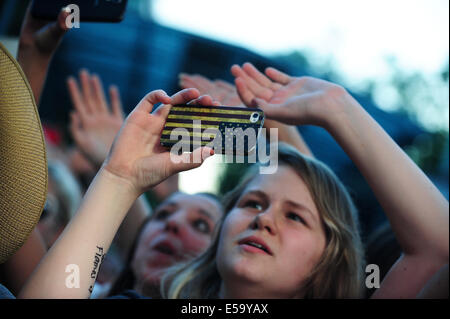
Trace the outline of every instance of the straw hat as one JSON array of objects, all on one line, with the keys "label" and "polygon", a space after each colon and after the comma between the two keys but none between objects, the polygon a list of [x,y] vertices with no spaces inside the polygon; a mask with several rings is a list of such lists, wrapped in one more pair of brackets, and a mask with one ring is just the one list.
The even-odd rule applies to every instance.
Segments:
[{"label": "straw hat", "polygon": [[45,202],[47,190],[47,168],[46,153],[42,129],[35,101],[30,87],[23,72],[17,62],[0,42],[0,263],[4,262],[22,246],[39,220]]}]

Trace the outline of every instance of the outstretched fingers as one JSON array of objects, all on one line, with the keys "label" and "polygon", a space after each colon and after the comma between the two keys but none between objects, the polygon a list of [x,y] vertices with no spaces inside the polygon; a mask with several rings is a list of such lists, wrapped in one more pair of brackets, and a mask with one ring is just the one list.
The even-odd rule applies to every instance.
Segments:
[{"label": "outstretched fingers", "polygon": [[265,71],[266,75],[273,81],[280,84],[285,85],[289,84],[291,82],[292,78],[288,75],[272,67],[268,67]]},{"label": "outstretched fingers", "polygon": [[253,79],[262,86],[268,88],[272,85],[272,81],[268,78],[255,67],[254,68],[253,64],[247,62],[246,64],[245,62],[242,68],[248,75],[250,77]]},{"label": "outstretched fingers", "polygon": [[[269,101],[273,94],[273,91],[269,88],[261,84],[243,69],[239,66],[237,65],[233,65],[231,69],[232,74],[237,78],[241,78],[245,83],[248,89],[256,96],[260,98],[262,98]],[[245,67],[248,68],[252,68],[249,66]]]},{"label": "outstretched fingers", "polygon": [[91,114],[96,112],[95,102],[94,99],[94,91],[90,77],[90,75],[88,71],[84,69],[82,69],[79,74],[81,85],[82,94],[85,105],[85,107],[87,111],[87,113],[91,113]]},{"label": "outstretched fingers", "polygon": [[241,100],[246,106],[251,107],[253,106],[253,99],[256,98],[255,94],[247,87],[247,83],[243,78],[239,77],[238,76],[235,80],[236,89],[239,96]]},{"label": "outstretched fingers", "polygon": [[72,102],[75,109],[79,114],[81,118],[82,122],[83,121],[88,117],[88,111],[86,107],[85,102],[77,82],[74,77],[69,77],[67,80],[67,85]]},{"label": "outstretched fingers", "polygon": [[96,108],[97,112],[103,113],[107,113],[108,109],[103,87],[101,80],[98,75],[93,75],[90,80],[93,94],[94,102],[94,107]]},{"label": "outstretched fingers", "polygon": [[200,94],[206,94],[212,90],[213,86],[211,81],[205,77],[196,74],[192,75],[181,73],[179,76],[179,83],[182,88],[195,88],[199,90]]}]

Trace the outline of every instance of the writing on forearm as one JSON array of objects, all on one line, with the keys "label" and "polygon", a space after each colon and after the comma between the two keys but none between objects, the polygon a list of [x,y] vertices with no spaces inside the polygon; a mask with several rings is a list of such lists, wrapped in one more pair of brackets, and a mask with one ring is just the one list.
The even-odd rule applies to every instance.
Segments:
[{"label": "writing on forearm", "polygon": [[[96,246],[97,250],[97,251],[95,254],[93,264],[93,268],[90,275],[92,279],[96,279],[101,263],[102,263],[105,256],[103,247]],[[93,289],[93,285],[90,285],[89,290],[90,293],[92,293]]]},{"label": "writing on forearm", "polygon": [[95,279],[97,276],[99,268],[104,258],[104,252],[103,247],[96,246],[97,250],[98,250],[94,256],[93,269],[91,272],[91,278]]}]

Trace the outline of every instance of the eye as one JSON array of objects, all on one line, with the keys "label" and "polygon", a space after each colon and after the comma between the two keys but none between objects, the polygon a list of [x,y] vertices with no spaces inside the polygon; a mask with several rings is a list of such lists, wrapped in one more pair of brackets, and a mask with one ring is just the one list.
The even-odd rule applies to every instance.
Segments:
[{"label": "eye", "polygon": [[167,210],[163,209],[163,210],[157,212],[155,218],[157,220],[165,220],[170,214],[171,213]]},{"label": "eye", "polygon": [[244,202],[243,207],[249,207],[257,210],[261,210],[263,209],[262,205],[258,202],[254,200],[248,200]]},{"label": "eye", "polygon": [[295,213],[291,212],[287,213],[287,218],[288,218],[294,221],[299,222],[303,224],[306,224],[305,220],[299,215]]},{"label": "eye", "polygon": [[210,226],[209,225],[207,221],[201,218],[197,219],[192,222],[192,226],[198,231],[205,234],[210,234],[211,232]]}]

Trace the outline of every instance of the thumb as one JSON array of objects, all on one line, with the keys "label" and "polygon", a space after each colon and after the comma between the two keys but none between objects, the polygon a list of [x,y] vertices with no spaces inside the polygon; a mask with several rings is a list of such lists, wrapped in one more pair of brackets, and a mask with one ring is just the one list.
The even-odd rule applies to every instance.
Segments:
[{"label": "thumb", "polygon": [[192,153],[185,153],[178,155],[174,153],[170,153],[170,170],[172,174],[196,168],[202,165],[202,164],[206,159],[214,154],[214,149],[207,147],[196,148]]},{"label": "thumb", "polygon": [[277,120],[286,124],[291,124],[291,120],[292,115],[289,111],[288,104],[284,103],[285,104],[271,104],[263,99],[255,98],[251,101],[254,106],[263,110],[266,117],[269,119]]},{"label": "thumb", "polygon": [[66,20],[70,13],[69,11],[64,8],[59,13],[57,21],[49,24],[38,30],[35,36],[36,43],[39,48],[45,52],[52,53],[56,49],[65,33],[68,31],[68,27],[66,24]]},{"label": "thumb", "polygon": [[272,113],[274,106],[270,104],[265,100],[260,98],[256,98],[256,97],[252,99],[251,104],[254,108],[255,107],[259,108],[263,110],[266,116],[270,116],[271,112]]}]

